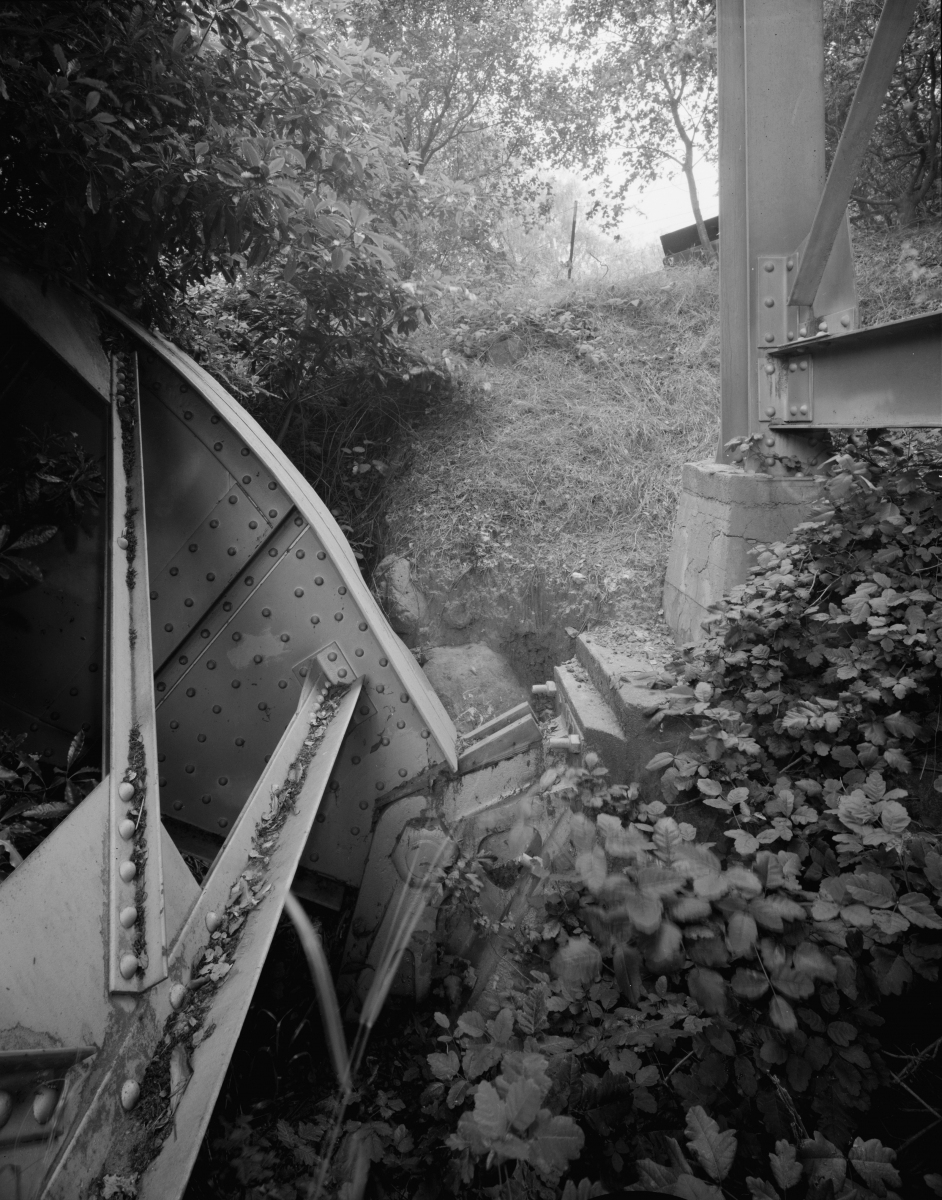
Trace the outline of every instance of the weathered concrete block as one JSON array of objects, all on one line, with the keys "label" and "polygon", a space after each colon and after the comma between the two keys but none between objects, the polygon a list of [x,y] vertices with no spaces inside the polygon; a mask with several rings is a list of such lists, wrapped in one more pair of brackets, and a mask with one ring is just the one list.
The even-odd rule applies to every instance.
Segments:
[{"label": "weathered concrete block", "polygon": [[797,524],[813,517],[813,504],[820,494],[820,484],[812,478],[783,478],[760,473],[747,473],[735,465],[702,462],[684,464],[682,485],[664,589],[664,614],[679,643],[701,640],[705,635],[701,623],[710,616],[709,607],[748,576],[749,552],[758,543],[785,540]]},{"label": "weathered concrete block", "polygon": [[[653,724],[652,719],[663,705],[663,694],[644,685],[657,677],[657,670],[642,660],[600,646],[590,634],[584,634],[575,640],[577,660],[612,714],[622,739],[621,755],[611,762],[605,754],[605,762],[612,774],[613,782],[638,782],[644,800],[661,799],[660,773],[652,774],[644,771],[645,764],[661,752],[680,753],[687,747],[691,721],[683,717],[670,717]],[[615,761],[623,775],[616,778]]]},{"label": "weathered concrete block", "polygon": [[566,710],[571,718],[570,729],[581,734],[585,751],[596,751],[609,771],[611,781],[617,784],[628,781],[629,764],[624,735],[612,711],[600,696],[584,671],[576,661],[555,668],[554,677],[557,689],[557,706],[560,711]]}]

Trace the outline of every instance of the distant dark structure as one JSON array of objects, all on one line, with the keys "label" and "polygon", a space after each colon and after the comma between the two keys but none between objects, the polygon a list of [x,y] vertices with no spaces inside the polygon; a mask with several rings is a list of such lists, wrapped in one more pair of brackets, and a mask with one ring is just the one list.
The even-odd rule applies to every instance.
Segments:
[{"label": "distant dark structure", "polygon": [[[704,257],[696,224],[692,224],[664,235],[660,239],[664,255],[663,265],[670,266],[692,259]],[[719,217],[713,217],[706,220],[704,224],[714,250],[718,250],[719,228]]]}]

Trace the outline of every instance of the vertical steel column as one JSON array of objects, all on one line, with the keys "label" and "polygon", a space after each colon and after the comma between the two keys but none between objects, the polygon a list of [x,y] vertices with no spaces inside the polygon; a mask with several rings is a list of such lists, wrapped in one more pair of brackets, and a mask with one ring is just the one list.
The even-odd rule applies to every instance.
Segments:
[{"label": "vertical steel column", "polygon": [[760,432],[757,377],[760,338],[757,319],[758,255],[791,254],[808,234],[825,182],[825,156],[822,0],[718,0],[720,195],[720,281],[722,360],[721,370],[722,426],[719,462],[728,459],[722,446],[731,438]]}]

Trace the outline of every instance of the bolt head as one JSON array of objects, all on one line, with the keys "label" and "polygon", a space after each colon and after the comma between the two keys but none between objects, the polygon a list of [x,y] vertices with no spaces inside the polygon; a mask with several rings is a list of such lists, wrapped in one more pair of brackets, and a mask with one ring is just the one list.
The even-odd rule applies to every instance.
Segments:
[{"label": "bolt head", "polygon": [[122,863],[119,868],[119,875],[122,880],[127,883],[133,881],[137,873],[137,868],[134,862],[129,860]]},{"label": "bolt head", "polygon": [[122,1106],[125,1111],[129,1111],[134,1108],[138,1101],[140,1096],[140,1085],[134,1080],[129,1079],[122,1084],[120,1096]]},{"label": "bolt head", "polygon": [[137,957],[133,954],[126,954],[121,956],[119,963],[119,971],[122,977],[126,980],[131,979],[138,970],[139,964]]},{"label": "bolt head", "polygon": [[135,789],[132,783],[125,781],[120,784],[118,788],[118,796],[121,801],[128,803],[134,799],[135,795]]},{"label": "bolt head", "polygon": [[136,907],[132,906],[126,906],[119,911],[119,921],[123,928],[127,929],[132,927],[136,923],[138,915]]}]

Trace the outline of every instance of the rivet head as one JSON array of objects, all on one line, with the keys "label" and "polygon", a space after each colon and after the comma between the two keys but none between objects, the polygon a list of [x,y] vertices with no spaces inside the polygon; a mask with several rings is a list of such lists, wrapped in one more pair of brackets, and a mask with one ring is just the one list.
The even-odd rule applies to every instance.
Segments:
[{"label": "rivet head", "polygon": [[769,361],[765,363],[764,368],[766,374],[770,375],[774,374],[775,370],[774,362]]},{"label": "rivet head", "polygon": [[774,342],[774,335],[771,333],[767,333],[764,339],[766,343],[770,343]]},{"label": "rivet head", "polygon": [[136,907],[132,906],[126,906],[119,911],[119,921],[123,928],[128,929],[132,927],[137,922],[138,913]]},{"label": "rivet head", "polygon": [[120,1095],[121,1103],[124,1110],[129,1111],[134,1108],[138,1101],[140,1096],[140,1086],[135,1080],[126,1080],[122,1085]]},{"label": "rivet head", "polygon": [[240,747],[245,745],[245,738],[240,737],[235,739],[235,745]]},{"label": "rivet head", "polygon": [[850,326],[850,318],[846,315],[841,317],[840,322],[842,326],[846,328]]},{"label": "rivet head", "polygon": [[789,372],[794,373],[798,370],[797,365],[794,361],[789,364]]},{"label": "rivet head", "polygon": [[801,415],[807,415],[808,411],[808,405],[804,404],[800,406],[799,411]]},{"label": "rivet head", "polygon": [[251,475],[243,475],[242,480],[243,484],[247,485],[251,483]]},{"label": "rivet head", "polygon": [[122,881],[128,883],[135,879],[137,872],[137,868],[134,862],[129,860],[122,863],[119,868],[119,875]]},{"label": "rivet head", "polygon": [[171,987],[169,995],[169,1001],[171,1006],[174,1011],[179,1011],[184,1005],[187,995],[187,989],[185,985],[178,983]]},{"label": "rivet head", "polygon": [[217,664],[215,660],[208,660],[206,666],[207,664],[207,669],[211,670],[215,669]]},{"label": "rivet head", "polygon": [[775,268],[773,262],[766,262],[764,265],[764,270],[769,273],[773,272]]},{"label": "rivet head", "polygon": [[53,1087],[45,1086],[38,1089],[33,1101],[32,1114],[38,1125],[45,1125],[51,1119],[58,1103],[58,1093]]},{"label": "rivet head", "polygon": [[764,440],[766,445],[770,446],[770,447],[775,445],[775,440],[774,436],[767,436]]},{"label": "rivet head", "polygon": [[770,418],[774,416],[776,411],[775,406],[768,406],[765,410],[766,416]]},{"label": "rivet head", "polygon": [[218,913],[211,911],[206,914],[205,919],[205,924],[208,931],[212,934],[219,929],[222,924],[222,917]]},{"label": "rivet head", "polygon": [[209,522],[210,529],[214,529],[218,528],[219,524],[219,520],[214,518]]},{"label": "rivet head", "polygon": [[793,405],[789,407],[789,411],[792,416],[796,416],[798,414],[798,410],[797,406]]},{"label": "rivet head", "polygon": [[186,689],[186,693],[187,697],[192,698],[196,695],[196,689],[191,687]]},{"label": "rivet head", "polygon": [[278,687],[281,689],[286,689],[288,685],[286,680],[278,680]]},{"label": "rivet head", "polygon": [[350,831],[353,836],[358,836],[360,832],[359,827],[353,826]]},{"label": "rivet head", "polygon": [[792,341],[795,339],[795,335],[793,331],[789,331],[787,334],[787,339],[788,341]]},{"label": "rivet head", "polygon": [[400,777],[405,778],[408,772],[406,768],[400,768],[398,773]]},{"label": "rivet head", "polygon": [[263,656],[259,654],[253,655],[253,660],[256,664],[260,664],[263,660]]},{"label": "rivet head", "polygon": [[429,729],[423,729],[421,732],[421,737],[424,739],[429,739],[431,735]]},{"label": "rivet head", "polygon": [[807,336],[807,325],[803,325],[799,327],[799,334],[802,338]]},{"label": "rivet head", "polygon": [[381,781],[376,783],[376,791],[383,791],[385,788],[385,783]]},{"label": "rivet head", "polygon": [[237,503],[238,497],[234,495],[229,497],[229,503],[233,505]]},{"label": "rivet head", "polygon": [[176,800],[178,801],[174,801],[172,806],[173,810],[178,812],[183,810],[184,805],[182,801]]},{"label": "rivet head", "polygon": [[304,596],[304,590],[299,587],[294,590],[295,597],[299,598]]},{"label": "rivet head", "polygon": [[132,954],[124,954],[119,961],[119,971],[122,977],[126,980],[131,979],[137,972],[139,965],[137,957]]},{"label": "rivet head", "polygon": [[801,371],[805,371],[808,369],[808,365],[806,361],[801,361],[799,364],[799,368]]},{"label": "rivet head", "polygon": [[223,442],[215,442],[214,445],[214,450],[217,452],[223,450]]},{"label": "rivet head", "polygon": [[826,333],[828,329],[828,324],[826,320],[822,319],[818,323],[818,329]]},{"label": "rivet head", "polygon": [[117,544],[120,549],[124,550],[128,549],[129,543],[127,538],[123,537],[119,537],[117,540]]},{"label": "rivet head", "polygon": [[188,547],[189,552],[194,553],[198,550],[198,543],[191,543]]},{"label": "rivet head", "polygon": [[227,554],[230,556],[235,556],[237,552],[235,546],[230,546],[227,550]]},{"label": "rivet head", "polygon": [[774,307],[775,303],[774,298],[770,297],[766,297],[764,301],[765,307],[770,308]]},{"label": "rivet head", "polygon": [[135,822],[129,819],[123,819],[118,826],[118,831],[121,838],[126,841],[134,837],[135,829]]},{"label": "rivet head", "polygon": [[287,643],[290,639],[290,634],[285,633],[280,635],[280,639],[283,643]]},{"label": "rivet head", "polygon": [[271,609],[267,607],[261,610],[261,615],[267,618],[271,616]]},{"label": "rivet head", "polygon": [[790,271],[794,269],[795,261],[793,257],[789,257],[786,261],[786,268]]},{"label": "rivet head", "polygon": [[132,783],[125,781],[120,784],[118,788],[118,796],[121,801],[127,803],[134,799],[135,793],[135,789]]},{"label": "rivet head", "polygon": [[220,818],[217,822],[217,826],[221,829],[226,829],[229,823],[227,818]]}]

